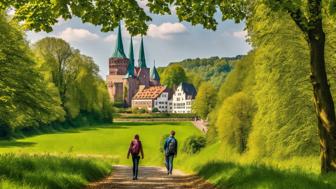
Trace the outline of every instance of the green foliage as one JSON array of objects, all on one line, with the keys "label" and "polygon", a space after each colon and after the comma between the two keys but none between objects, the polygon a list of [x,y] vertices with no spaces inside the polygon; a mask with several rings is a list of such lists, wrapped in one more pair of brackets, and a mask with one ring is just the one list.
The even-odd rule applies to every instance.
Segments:
[{"label": "green foliage", "polygon": [[197,95],[194,102],[193,101],[192,108],[193,112],[194,112],[203,119],[206,119],[209,113],[212,111],[216,104],[217,91],[216,90],[212,85],[212,84],[208,82],[203,82],[198,89]]},{"label": "green foliage", "polygon": [[135,0],[128,1],[118,0],[114,0],[113,2],[105,0],[101,1],[95,0],[86,0],[76,1],[72,0],[64,1],[41,1],[29,0],[25,1],[17,0],[5,0],[0,2],[0,10],[5,10],[9,8],[15,8],[15,13],[14,18],[19,21],[24,21],[22,26],[26,29],[30,29],[35,31],[39,31],[43,30],[48,32],[52,31],[52,26],[58,22],[58,18],[62,18],[66,20],[75,17],[81,18],[83,22],[87,22],[101,26],[101,30],[105,32],[110,31],[117,27],[119,22],[124,19],[128,30],[133,34],[145,34],[148,27],[145,22],[152,20],[139,5]]},{"label": "green foliage", "polygon": [[240,59],[243,57],[241,56],[236,56],[238,57],[228,58],[221,58],[217,57],[205,58],[187,59],[179,62],[175,62],[170,64],[171,65],[177,64],[182,66],[185,70],[187,74],[187,78],[189,83],[191,83],[197,88],[199,87],[201,83],[206,81],[211,82],[211,83],[215,88],[219,88],[221,85],[225,80],[227,75],[232,69],[235,61]]},{"label": "green foliage", "polygon": [[155,113],[159,112],[158,108],[154,107],[152,110],[153,113]]},{"label": "green foliage", "polygon": [[2,154],[0,157],[0,188],[67,188],[84,188],[90,181],[94,181],[102,178],[108,175],[111,170],[110,164],[104,161],[98,160],[81,159],[72,157],[60,157],[45,155],[40,156],[36,155],[31,156],[27,155]]},{"label": "green foliage", "polygon": [[193,135],[193,136],[188,137],[183,144],[183,146],[182,151],[188,154],[194,154],[198,152],[203,148],[206,146],[206,138],[203,136],[197,136]]},{"label": "green foliage", "polygon": [[93,62],[92,58],[81,54],[78,50],[71,48],[69,44],[62,39],[52,38],[44,38],[36,43],[34,46],[34,51],[41,62],[40,66],[50,78],[53,83],[57,86],[62,103],[62,105],[66,111],[69,118],[75,118],[82,112],[90,112],[96,115],[102,119],[111,120],[111,115],[112,109],[105,83],[98,74],[99,69],[97,65]]},{"label": "green foliage", "polygon": [[172,88],[176,87],[182,82],[183,82],[187,81],[187,77],[185,71],[182,66],[178,65],[172,65],[165,69],[162,75],[161,76],[161,82],[162,84],[168,86],[166,87]]},{"label": "green foliage", "polygon": [[255,107],[253,103],[252,99],[243,92],[239,92],[227,98],[221,106],[217,120],[216,124],[220,139],[224,143],[222,144],[232,148],[241,153],[247,150],[247,142],[252,125],[252,121],[255,111]]},{"label": "green foliage", "polygon": [[[313,105],[313,95],[311,91],[311,85],[308,77],[310,72],[309,59],[309,51],[303,34],[295,25],[289,16],[282,15],[273,11],[262,4],[256,6],[256,14],[250,20],[250,24],[255,25],[251,30],[251,41],[257,46],[254,64],[257,71],[255,72],[256,84],[254,88],[255,92],[255,100],[258,110],[253,121],[253,126],[249,141],[250,156],[259,156],[286,157],[294,155],[310,155],[318,152],[318,142],[316,128],[316,120],[315,111]],[[287,40],[290,35],[291,40]]]},{"label": "green foliage", "polygon": [[64,112],[60,106],[60,100],[58,94],[55,93],[56,88],[52,83],[44,79],[44,77],[38,68],[36,62],[23,37],[23,33],[21,33],[14,22],[9,23],[5,17],[0,13],[0,63],[1,67],[0,72],[0,84],[1,88],[0,93],[0,137],[9,137],[13,128],[27,127],[42,124],[47,124],[54,121],[63,119]]},{"label": "green foliage", "polygon": [[254,77],[255,75],[254,59],[255,53],[252,51],[246,56],[238,60],[234,64],[234,68],[227,76],[224,82],[221,86],[218,93],[217,98],[217,103],[215,108],[209,115],[209,132],[207,133],[207,137],[209,141],[213,141],[217,137],[218,131],[218,125],[224,125],[217,121],[218,117],[222,116],[223,112],[221,110],[223,106],[222,104],[225,103],[225,99],[237,93],[242,92],[249,95],[251,101],[254,101],[253,92],[253,88],[256,82]]}]

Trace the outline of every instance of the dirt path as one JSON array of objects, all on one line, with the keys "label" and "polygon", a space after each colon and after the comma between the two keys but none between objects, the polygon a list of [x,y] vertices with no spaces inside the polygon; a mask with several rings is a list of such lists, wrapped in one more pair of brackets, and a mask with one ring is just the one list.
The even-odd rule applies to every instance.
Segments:
[{"label": "dirt path", "polygon": [[181,172],[182,171],[175,170],[172,175],[167,176],[165,169],[160,167],[140,167],[139,172],[139,176],[138,180],[134,181],[132,179],[132,172],[131,167],[125,166],[114,166],[112,175],[101,181],[94,183],[90,184],[86,189],[216,189],[212,185],[206,182],[202,179],[194,175],[187,175]]}]

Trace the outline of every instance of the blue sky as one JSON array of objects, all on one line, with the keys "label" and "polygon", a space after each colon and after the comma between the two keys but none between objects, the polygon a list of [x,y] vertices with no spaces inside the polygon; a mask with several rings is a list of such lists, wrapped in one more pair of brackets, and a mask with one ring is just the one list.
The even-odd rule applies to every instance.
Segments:
[{"label": "blue sky", "polygon": [[[153,20],[149,24],[149,30],[147,34],[144,38],[144,42],[146,53],[147,65],[152,67],[155,59],[157,67],[165,66],[172,62],[190,58],[219,56],[220,57],[234,56],[247,53],[251,48],[245,38],[244,23],[236,24],[232,21],[220,22],[216,31],[206,30],[199,25],[195,26],[185,22],[180,23],[175,15],[163,16],[151,15]],[[33,43],[42,38],[48,36],[59,37],[70,43],[74,48],[78,49],[84,54],[93,57],[94,61],[100,66],[100,75],[104,77],[108,72],[108,59],[114,50],[116,35],[116,30],[113,32],[104,33],[100,31],[100,27],[95,26],[87,23],[83,24],[79,18],[75,18],[65,21],[61,20],[53,28],[54,31],[50,33],[41,32],[37,33],[33,32],[26,32],[29,42]],[[128,54],[129,40],[130,36],[122,24],[124,46],[126,54]],[[139,37],[135,37],[134,41],[135,59],[137,60],[139,45]]]}]

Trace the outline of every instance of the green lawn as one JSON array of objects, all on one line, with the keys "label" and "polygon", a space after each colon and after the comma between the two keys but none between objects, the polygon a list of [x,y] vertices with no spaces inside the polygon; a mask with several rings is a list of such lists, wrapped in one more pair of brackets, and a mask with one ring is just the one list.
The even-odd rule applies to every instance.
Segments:
[{"label": "green lawn", "polygon": [[166,122],[162,123],[152,122],[140,122],[136,123],[115,123],[108,125],[93,126],[71,130],[64,132],[49,134],[45,134],[13,141],[0,141],[0,153],[6,153],[10,152],[19,153],[50,153],[73,154],[81,154],[104,155],[118,159],[120,164],[130,164],[131,161],[126,159],[126,156],[129,144],[135,134],[139,134],[144,147],[145,159],[140,163],[143,165],[163,165],[163,158],[159,151],[160,145],[160,140],[163,135],[167,134],[172,130],[176,130],[176,136],[181,147],[186,138],[191,135],[200,135],[201,133],[188,122]]}]

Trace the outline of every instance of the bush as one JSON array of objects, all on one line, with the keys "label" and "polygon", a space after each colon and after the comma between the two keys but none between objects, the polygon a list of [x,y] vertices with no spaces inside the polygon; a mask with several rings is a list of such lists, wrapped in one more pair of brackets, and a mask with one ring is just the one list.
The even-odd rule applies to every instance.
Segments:
[{"label": "bush", "polygon": [[140,109],[139,108],[138,113],[145,113],[148,112],[144,109]]},{"label": "bush", "polygon": [[195,135],[187,138],[183,145],[183,152],[190,154],[194,154],[198,152],[203,148],[206,146],[206,138],[203,136],[195,136]]},{"label": "bush", "polygon": [[158,108],[154,107],[152,111],[154,113],[159,112]]}]

